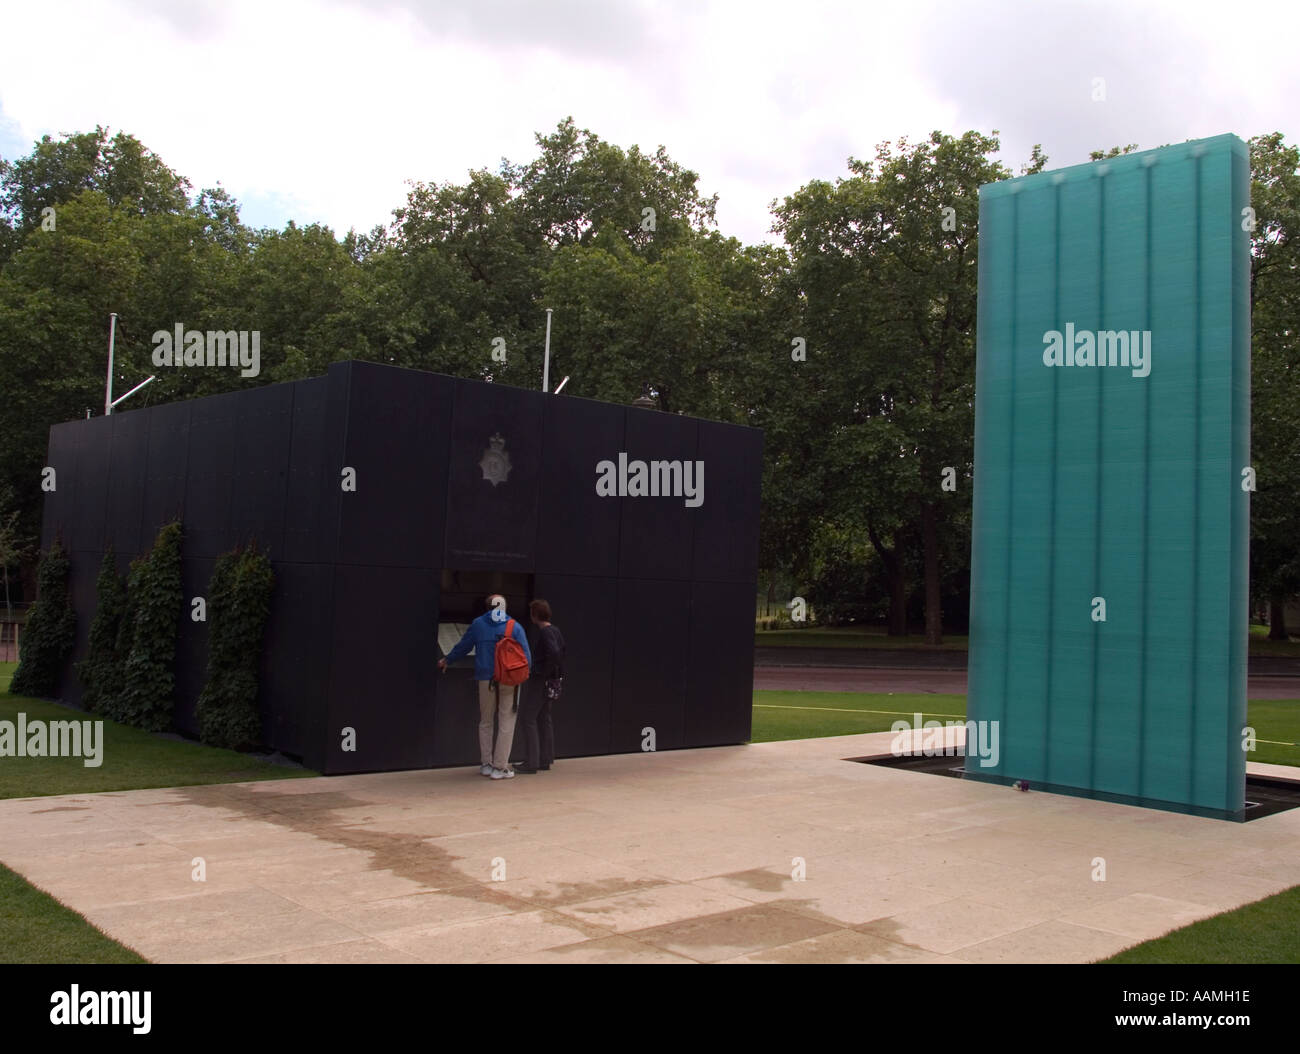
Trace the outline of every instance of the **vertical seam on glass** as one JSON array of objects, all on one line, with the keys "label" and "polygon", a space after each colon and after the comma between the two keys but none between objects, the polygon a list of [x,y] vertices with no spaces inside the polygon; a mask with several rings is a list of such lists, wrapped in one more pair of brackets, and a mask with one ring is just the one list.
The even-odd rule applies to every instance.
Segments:
[{"label": "vertical seam on glass", "polygon": [[[1234,633],[1242,652],[1236,652],[1229,646],[1229,679],[1225,740],[1229,754],[1225,776],[1225,809],[1244,819],[1244,790],[1245,768],[1244,752],[1240,750],[1244,728],[1249,722],[1246,682],[1249,654],[1249,533],[1251,494],[1238,485],[1240,465],[1231,465],[1227,481],[1234,499],[1245,504],[1244,518],[1233,506],[1231,524],[1229,628],[1245,631]],[[1250,399],[1250,357],[1252,348],[1249,295],[1251,238],[1239,239],[1234,228],[1230,245],[1231,328],[1230,339],[1230,419],[1233,423],[1228,443],[1234,447],[1235,438],[1244,434],[1245,464],[1251,464]],[[1241,200],[1242,172],[1244,167],[1245,202],[1249,206],[1251,191],[1249,146],[1244,159],[1229,150],[1229,196],[1232,203],[1232,224],[1236,225]],[[1245,361],[1245,423],[1241,421],[1242,400],[1238,383],[1243,353]],[[1246,608],[1244,626],[1239,622],[1243,601]],[[1240,781],[1236,777],[1238,756],[1242,758]],[[1244,271],[1244,289],[1239,293],[1239,277]],[[1239,310],[1244,298],[1245,322],[1241,320]],[[1238,336],[1244,326],[1246,336],[1244,347]],[[1241,527],[1243,520],[1246,526],[1244,543]]]},{"label": "vertical seam on glass", "polygon": [[1199,659],[1199,632],[1201,627],[1199,561],[1201,541],[1200,478],[1202,472],[1200,442],[1202,419],[1201,395],[1202,389],[1202,318],[1201,305],[1202,283],[1202,157],[1194,157],[1194,218],[1195,232],[1194,263],[1194,361],[1193,433],[1192,576],[1192,629],[1190,673],[1191,688],[1190,711],[1190,744],[1188,802],[1195,802],[1198,758],[1197,699],[1197,682]]},{"label": "vertical seam on glass", "polygon": [[1007,499],[1005,518],[1006,552],[1006,588],[1004,592],[1003,645],[1003,684],[999,702],[999,719],[1005,724],[1008,700],[1011,660],[1010,622],[1011,618],[1014,502],[1016,361],[1018,293],[1019,194],[1012,197],[1012,245],[1010,313],[1010,337],[1008,355],[1010,361],[1009,436],[1008,448]]},{"label": "vertical seam on glass", "polygon": [[288,435],[287,450],[284,463],[285,469],[285,483],[283,489],[286,497],[280,519],[280,543],[283,552],[287,532],[289,509],[288,493],[292,483],[293,475],[295,440],[294,420],[297,404],[299,382],[295,382],[288,392],[287,427]]},{"label": "vertical seam on glass", "polygon": [[[1049,505],[1047,607],[1047,637],[1043,765],[1044,779],[1051,783],[1052,762],[1051,737],[1053,700],[1053,658],[1055,647],[1055,560],[1057,545],[1055,532],[1057,484],[1059,464],[1059,370],[1051,369],[1053,391],[1050,492]],[[1053,320],[1055,325],[1060,325],[1061,241],[1061,198],[1062,186],[1058,183],[1055,188],[1054,201],[1054,235],[1055,243],[1053,287],[1054,291]]]},{"label": "vertical seam on glass", "polygon": [[[1141,605],[1139,693],[1138,790],[1139,796],[1145,797],[1147,776],[1145,746],[1148,716],[1147,691],[1149,593],[1150,489],[1151,478],[1150,466],[1152,419],[1151,375],[1149,371],[1144,381],[1144,435],[1141,567]],[[1152,331],[1151,309],[1152,263],[1152,169],[1149,165],[1145,171],[1145,194],[1144,331]],[[1148,348],[1148,357],[1153,353]]]},{"label": "vertical seam on glass", "polygon": [[[1102,520],[1104,376],[1099,376],[1097,396],[1096,465],[1094,512],[1093,590],[1100,590]],[[1098,666],[1101,623],[1094,620],[1092,624],[1092,667],[1089,745],[1089,787],[1096,789],[1098,677]],[[1105,326],[1105,254],[1106,250],[1105,227],[1106,217],[1105,206],[1106,178],[1099,175],[1098,208],[1099,251],[1098,256],[1099,278],[1097,328]],[[1093,594],[1104,600],[1104,591]]]}]

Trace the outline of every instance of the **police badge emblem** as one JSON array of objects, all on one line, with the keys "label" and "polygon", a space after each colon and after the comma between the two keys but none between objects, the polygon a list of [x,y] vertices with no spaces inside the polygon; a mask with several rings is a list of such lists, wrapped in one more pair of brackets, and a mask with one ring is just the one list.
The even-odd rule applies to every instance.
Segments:
[{"label": "police badge emblem", "polygon": [[512,467],[509,454],[504,450],[505,440],[499,433],[489,438],[489,448],[485,449],[479,465],[483,473],[483,478],[491,483],[494,487],[506,481]]}]

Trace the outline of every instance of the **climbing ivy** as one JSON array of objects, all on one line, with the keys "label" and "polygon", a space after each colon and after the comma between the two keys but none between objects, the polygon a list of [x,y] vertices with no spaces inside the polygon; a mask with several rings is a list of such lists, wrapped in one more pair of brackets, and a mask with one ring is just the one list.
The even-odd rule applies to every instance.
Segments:
[{"label": "climbing ivy", "polygon": [[173,522],[162,528],[148,557],[133,563],[127,589],[130,618],[129,652],[124,663],[122,689],[111,702],[104,700],[104,712],[116,719],[150,731],[163,731],[171,727],[174,708],[174,665],[179,618],[183,604],[181,577],[181,550],[182,528],[180,522]]},{"label": "climbing ivy", "polygon": [[38,593],[20,638],[20,663],[11,681],[10,694],[53,698],[57,691],[63,666],[75,643],[76,616],[71,604],[69,589],[69,560],[60,542],[56,540],[41,557],[38,569]]},{"label": "climbing ivy", "polygon": [[210,625],[207,679],[196,708],[202,742],[232,749],[247,749],[261,743],[261,722],[257,707],[258,670],[275,577],[269,559],[253,546],[223,554],[215,563],[206,602]]},{"label": "climbing ivy", "polygon": [[77,666],[77,674],[83,686],[82,703],[89,710],[99,709],[106,692],[120,691],[120,668],[125,659],[125,653],[119,652],[119,639],[126,603],[127,589],[125,580],[117,571],[115,554],[111,545],[103,558],[97,584],[97,605],[91,624],[86,657]]}]

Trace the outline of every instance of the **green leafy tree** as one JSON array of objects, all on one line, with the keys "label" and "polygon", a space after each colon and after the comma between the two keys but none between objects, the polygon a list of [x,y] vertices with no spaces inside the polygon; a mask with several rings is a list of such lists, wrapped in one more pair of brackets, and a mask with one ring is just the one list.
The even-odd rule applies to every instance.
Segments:
[{"label": "green leafy tree", "polygon": [[17,695],[52,697],[57,693],[64,664],[75,643],[76,616],[72,607],[69,586],[69,561],[61,543],[56,540],[42,558],[38,574],[38,594],[20,638],[20,660],[11,682],[10,693]]},{"label": "green leafy tree", "polygon": [[546,302],[555,306],[554,344],[557,349],[557,367],[577,378],[576,393],[626,404],[647,390],[661,410],[732,419],[744,413],[736,406],[737,381],[749,367],[752,350],[745,344],[753,328],[745,325],[745,313],[761,291],[753,263],[745,263],[738,243],[716,235],[668,250],[652,261],[615,238],[586,247],[570,246],[560,249],[545,282]]},{"label": "green leafy tree", "polygon": [[802,295],[809,348],[818,347],[828,380],[811,423],[821,442],[818,489],[829,496],[824,515],[864,532],[876,550],[891,588],[890,633],[906,633],[907,549],[918,543],[922,554],[927,642],[942,642],[943,558],[962,548],[944,540],[968,514],[969,487],[951,494],[940,489],[945,469],[952,468],[960,481],[968,479],[973,456],[973,394],[979,186],[1009,175],[991,156],[999,149],[998,139],[970,132],[958,138],[936,132],[922,144],[882,145],[873,163],[850,159],[850,176],[835,183],[812,182],[776,208],[777,228],[789,245]]},{"label": "green leafy tree", "polygon": [[1090,161],[1096,161],[1108,159],[1128,154],[1138,149],[1138,144],[1127,144],[1122,147],[1117,145],[1105,150],[1100,149],[1091,151],[1089,155]]},{"label": "green leafy tree", "polygon": [[12,615],[11,569],[20,565],[27,553],[20,527],[21,510],[17,506],[11,486],[0,482],[0,574],[3,580],[3,597],[6,614]]},{"label": "green leafy tree", "polygon": [[40,226],[46,207],[58,207],[87,190],[99,191],[113,207],[140,215],[184,211],[190,184],[167,166],[133,136],[120,131],[110,139],[108,129],[99,126],[93,131],[55,139],[45,135],[29,155],[0,167],[0,209],[15,220],[18,231],[24,235]]},{"label": "green leafy tree", "polygon": [[1300,148],[1286,145],[1280,132],[1250,139],[1252,179],[1251,205],[1255,212],[1251,266],[1252,346],[1252,459],[1257,472],[1257,491],[1251,497],[1251,561],[1252,593],[1268,602],[1271,639],[1288,640],[1285,610],[1287,601],[1300,592],[1300,466],[1300,333],[1295,322],[1300,316]]},{"label": "green leafy tree", "polygon": [[[152,361],[152,332],[182,323],[193,329],[248,329],[249,312],[244,304],[249,234],[238,224],[236,204],[222,191],[204,191],[193,207],[184,202],[185,183],[159,163],[146,162],[133,148],[79,152],[93,137],[37,145],[32,157],[7,166],[6,193],[21,229],[23,212],[56,202],[58,221],[53,230],[28,230],[0,273],[0,389],[6,393],[6,412],[0,415],[0,485],[11,487],[20,512],[17,530],[24,549],[31,552],[40,527],[40,471],[45,462],[49,426],[102,408],[110,313],[116,313],[115,392],[118,396],[152,373],[159,377],[124,409],[226,390],[247,382],[233,370],[159,370]],[[20,569],[27,591],[34,567],[26,559]],[[263,353],[273,366],[277,345],[272,338]]]},{"label": "green leafy tree", "polygon": [[557,248],[573,244],[590,245],[602,232],[617,233],[653,259],[663,250],[715,226],[717,194],[705,199],[698,190],[698,174],[674,162],[662,145],[650,156],[635,146],[627,150],[606,142],[587,129],[578,130],[571,117],[559,123],[553,135],[536,137],[540,155],[525,165],[502,164],[502,176],[518,196],[527,234]]},{"label": "green leafy tree", "polygon": [[[415,184],[395,219],[393,233],[365,256],[376,300],[384,305],[375,324],[390,362],[533,388],[541,378],[546,306],[554,308],[553,346],[558,356],[573,352],[573,392],[590,395],[607,388],[636,397],[642,385],[661,383],[660,397],[680,408],[691,404],[678,373],[649,369],[645,379],[615,377],[618,366],[602,357],[595,373],[588,369],[594,356],[583,334],[606,326],[609,288],[625,288],[643,277],[659,286],[624,308],[619,342],[641,341],[637,357],[655,356],[659,348],[681,339],[699,305],[678,306],[672,299],[684,285],[694,287],[719,257],[738,253],[738,243],[722,250],[703,242],[714,222],[715,199],[700,196],[697,175],[674,162],[662,146],[653,154],[613,146],[567,119],[551,135],[537,135],[538,156],[525,164],[503,161],[498,172],[472,170],[466,183]],[[583,302],[572,281],[585,269],[596,284]],[[489,357],[495,337],[505,341],[506,361]],[[699,342],[692,338],[688,347],[664,352],[690,358]],[[660,269],[644,268],[675,252],[679,254]]]}]

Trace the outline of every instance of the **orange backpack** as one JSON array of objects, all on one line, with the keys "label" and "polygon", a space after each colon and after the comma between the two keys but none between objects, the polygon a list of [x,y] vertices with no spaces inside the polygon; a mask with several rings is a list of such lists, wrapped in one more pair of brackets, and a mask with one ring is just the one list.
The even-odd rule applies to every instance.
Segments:
[{"label": "orange backpack", "polygon": [[499,686],[514,686],[525,682],[529,676],[529,664],[521,644],[513,637],[514,619],[509,619],[504,634],[497,642],[495,648],[495,659],[494,680]]}]

